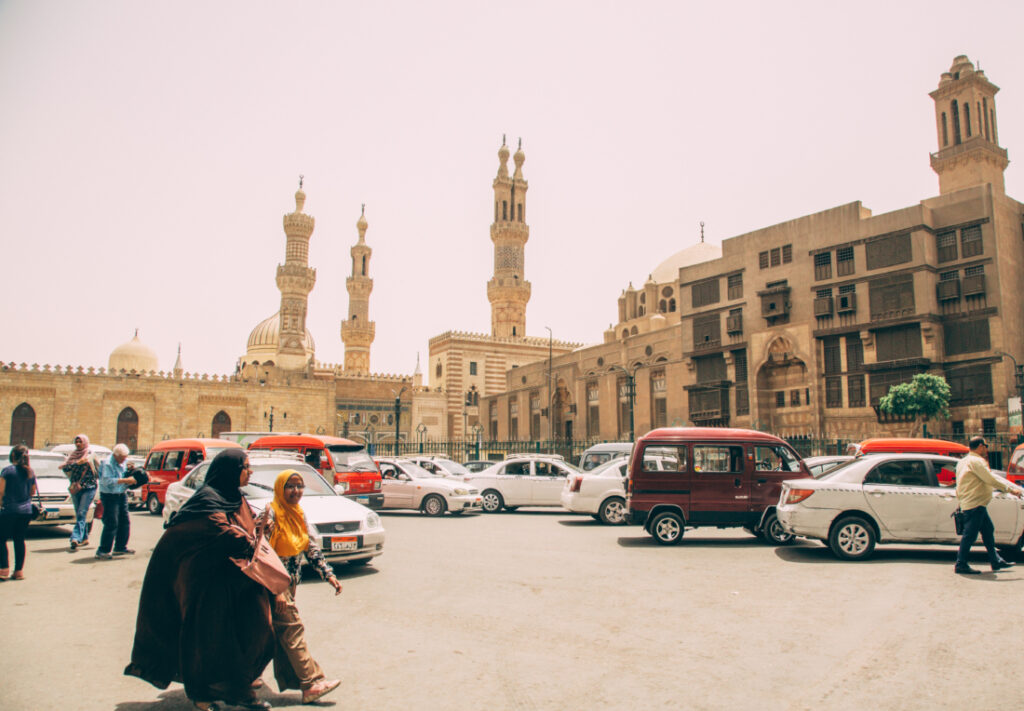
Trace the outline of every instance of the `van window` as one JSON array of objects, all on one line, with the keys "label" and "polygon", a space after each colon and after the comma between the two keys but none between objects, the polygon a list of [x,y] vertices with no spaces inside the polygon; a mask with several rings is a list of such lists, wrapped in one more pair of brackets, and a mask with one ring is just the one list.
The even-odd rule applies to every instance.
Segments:
[{"label": "van window", "polygon": [[145,470],[151,471],[160,470],[164,454],[162,451],[157,451],[149,454],[145,464]]},{"label": "van window", "polygon": [[693,467],[695,472],[702,472],[741,473],[743,469],[743,446],[703,445],[693,445]]},{"label": "van window", "polygon": [[687,453],[685,445],[651,445],[644,449],[642,464],[643,471],[665,471],[684,472],[687,468]]},{"label": "van window", "polygon": [[180,469],[184,452],[180,450],[175,450],[167,453],[166,457],[163,464],[163,471],[176,471]]},{"label": "van window", "polygon": [[354,449],[339,447],[329,447],[335,467],[335,471],[341,473],[351,472],[355,473],[362,472],[378,472],[377,466],[363,448]]},{"label": "van window", "polygon": [[773,446],[754,446],[755,467],[757,471],[800,471],[799,462],[789,449],[779,445]]},{"label": "van window", "polygon": [[203,455],[202,451],[198,450],[190,450],[187,463],[187,467],[191,468],[197,465],[203,461]]},{"label": "van window", "polygon": [[322,450],[318,449],[311,449],[306,451],[304,456],[306,464],[315,469],[320,469],[320,463]]}]

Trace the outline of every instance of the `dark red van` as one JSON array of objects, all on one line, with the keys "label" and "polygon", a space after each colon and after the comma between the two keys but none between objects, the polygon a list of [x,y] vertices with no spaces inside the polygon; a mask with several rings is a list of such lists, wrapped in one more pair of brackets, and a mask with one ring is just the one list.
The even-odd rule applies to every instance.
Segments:
[{"label": "dark red van", "polygon": [[778,545],[789,543],[794,536],[785,532],[777,520],[775,512],[783,480],[811,477],[809,472],[798,455],[783,439],[765,433],[742,428],[657,428],[639,439],[632,453],[626,491],[627,521],[644,526],[659,544],[672,545],[681,541],[685,529],[703,526],[742,527],[770,543]]},{"label": "dark red van", "polygon": [[259,438],[249,445],[249,450],[275,450],[301,453],[307,464],[316,469],[348,498],[374,509],[383,507],[382,478],[376,464],[367,452],[365,446],[347,439],[322,435],[296,435],[271,435]]}]

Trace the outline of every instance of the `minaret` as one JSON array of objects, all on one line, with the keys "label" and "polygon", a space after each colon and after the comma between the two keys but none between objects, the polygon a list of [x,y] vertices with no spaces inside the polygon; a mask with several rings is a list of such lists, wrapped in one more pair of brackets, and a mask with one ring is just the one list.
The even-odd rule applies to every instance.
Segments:
[{"label": "minaret", "polygon": [[990,183],[997,192],[1005,193],[1004,172],[1009,162],[1007,151],[999,147],[994,96],[1000,89],[990,82],[980,68],[976,69],[964,54],[955,58],[949,71],[942,74],[938,88],[930,93],[935,103],[938,152],[931,155],[931,165],[940,178],[940,194],[951,193],[968,187]]},{"label": "minaret", "polygon": [[365,234],[368,224],[365,218],[365,206],[364,204],[357,225],[359,236],[357,243],[350,250],[352,258],[352,275],[345,281],[349,295],[349,319],[341,322],[341,337],[345,347],[344,370],[365,373],[370,373],[370,347],[375,337],[375,323],[368,319],[369,297],[373,288],[373,281],[369,276],[369,264],[372,250],[365,242]]},{"label": "minaret", "polygon": [[281,293],[281,304],[279,312],[279,333],[276,364],[280,369],[299,370],[306,368],[310,355],[305,350],[306,321],[308,296],[316,281],[316,271],[308,266],[308,249],[315,222],[313,217],[302,212],[306,196],[302,189],[302,176],[300,176],[299,189],[295,194],[296,210],[283,216],[283,224],[286,237],[286,259],[284,264],[277,267],[276,283]]},{"label": "minaret", "polygon": [[183,369],[181,355],[181,344],[179,341],[176,360],[173,367],[173,377],[180,380],[183,375]]},{"label": "minaret", "polygon": [[494,221],[491,226],[491,238],[494,245],[494,275],[487,285],[488,298],[492,307],[492,336],[504,338],[519,338],[525,336],[525,325],[526,308],[531,292],[531,285],[524,277],[524,257],[525,245],[529,238],[529,228],[525,222],[525,198],[528,185],[522,174],[522,167],[525,157],[520,145],[514,156],[515,170],[513,176],[509,178],[507,165],[509,151],[504,139],[498,153],[500,163],[497,175],[493,182],[494,194]]}]

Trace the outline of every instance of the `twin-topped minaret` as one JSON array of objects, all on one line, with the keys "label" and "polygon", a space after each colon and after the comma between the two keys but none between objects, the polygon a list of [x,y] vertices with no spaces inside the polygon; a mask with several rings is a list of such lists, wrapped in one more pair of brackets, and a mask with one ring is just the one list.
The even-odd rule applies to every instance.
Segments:
[{"label": "twin-topped minaret", "polygon": [[369,276],[369,265],[372,249],[365,243],[365,235],[368,224],[365,218],[365,204],[356,226],[359,234],[357,243],[350,250],[352,261],[352,275],[346,279],[346,285],[349,295],[349,318],[341,322],[341,337],[345,347],[344,371],[370,373],[370,348],[375,336],[375,323],[368,319],[369,297],[373,288],[373,281]]},{"label": "twin-topped minaret", "polygon": [[529,228],[525,221],[525,201],[528,184],[521,174],[525,156],[520,145],[513,157],[515,169],[511,179],[508,172],[509,151],[504,139],[498,153],[500,163],[497,175],[493,182],[494,196],[494,221],[491,226],[491,238],[494,245],[494,275],[487,285],[488,298],[492,307],[492,336],[503,338],[520,338],[526,335],[526,307],[531,294],[531,285],[524,277],[524,259],[525,245],[529,238]]},{"label": "twin-topped minaret", "polygon": [[306,196],[302,189],[302,176],[295,197],[296,207],[294,212],[284,215],[283,222],[286,239],[286,259],[284,264],[277,267],[276,282],[281,294],[276,365],[287,370],[298,370],[307,366],[309,357],[306,348],[306,321],[308,296],[316,282],[316,270],[308,266],[309,242],[315,226],[315,218],[303,212]]}]

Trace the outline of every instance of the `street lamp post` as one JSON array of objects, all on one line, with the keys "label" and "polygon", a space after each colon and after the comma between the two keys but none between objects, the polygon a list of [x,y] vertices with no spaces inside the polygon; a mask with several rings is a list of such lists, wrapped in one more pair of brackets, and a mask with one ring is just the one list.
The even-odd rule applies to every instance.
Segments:
[{"label": "street lamp post", "polygon": [[635,388],[635,378],[636,372],[644,365],[641,363],[636,363],[631,370],[619,365],[612,365],[608,371],[613,372],[617,370],[622,372],[626,376],[627,396],[629,400],[629,423],[630,433],[629,438],[631,442],[635,440],[635,428],[634,413],[636,389]]},{"label": "street lamp post", "polygon": [[545,329],[549,331],[549,351],[548,374],[547,382],[548,396],[548,405],[549,441],[555,440],[553,428],[554,426],[554,421],[552,409],[552,386],[553,372],[552,368],[553,344],[553,330],[549,327],[545,325]]},{"label": "street lamp post", "polygon": [[368,445],[368,453],[372,456],[376,454],[375,449],[375,440],[374,442],[375,429],[372,424],[368,424],[365,429],[365,435]]},{"label": "street lamp post", "polygon": [[395,435],[394,456],[399,456],[400,424],[401,402],[401,396],[409,387],[404,385],[397,393],[395,397],[395,402],[394,406],[395,410]]},{"label": "street lamp post", "polygon": [[[264,413],[264,418],[269,420],[269,431],[273,433],[274,417],[274,407],[270,405],[269,412],[269,418],[267,412]],[[287,414],[286,412],[281,415],[282,419],[287,419]]]},{"label": "street lamp post", "polygon": [[474,459],[478,460],[480,459],[481,439],[483,428],[479,423],[474,425],[472,432],[473,431],[475,443],[475,454]]},{"label": "street lamp post", "polygon": [[424,450],[424,442],[425,436],[428,430],[427,426],[422,422],[416,426],[416,431],[418,436],[419,444],[419,453],[422,454]]}]

